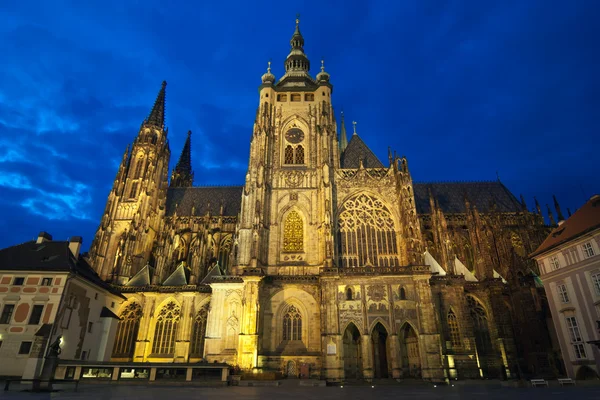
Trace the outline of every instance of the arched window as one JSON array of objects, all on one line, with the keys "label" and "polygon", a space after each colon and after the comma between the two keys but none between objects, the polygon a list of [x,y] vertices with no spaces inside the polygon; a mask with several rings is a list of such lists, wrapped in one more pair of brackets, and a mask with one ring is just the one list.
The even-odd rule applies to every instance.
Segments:
[{"label": "arched window", "polygon": [[226,235],[221,241],[218,256],[218,262],[223,272],[228,270],[229,258],[233,243],[231,235]]},{"label": "arched window", "polygon": [[352,288],[348,287],[346,290],[346,300],[353,300],[353,293]]},{"label": "arched window", "polygon": [[133,181],[131,185],[131,189],[129,198],[135,198],[137,194],[138,181]]},{"label": "arched window", "polygon": [[152,345],[152,354],[159,355],[170,355],[174,353],[175,347],[175,340],[179,322],[180,320],[180,308],[173,300],[164,306],[159,313],[156,319],[156,324],[153,344]]},{"label": "arched window", "polygon": [[406,300],[406,291],[404,287],[400,287],[399,292],[399,296],[400,300]]},{"label": "arched window", "polygon": [[139,329],[140,319],[142,315],[142,309],[140,305],[136,303],[131,303],[124,308],[120,315],[120,321],[118,322],[112,356],[115,357],[132,357],[135,349],[135,343]]},{"label": "arched window", "polygon": [[140,177],[144,163],[144,162],[143,158],[139,157],[136,163],[136,167],[135,171],[134,178],[140,178]]},{"label": "arched window", "polygon": [[298,145],[295,150],[295,164],[304,164],[304,149],[302,145]]},{"label": "arched window", "polygon": [[290,211],[285,219],[284,226],[283,251],[286,252],[303,252],[303,222],[302,218],[299,213],[295,211]]},{"label": "arched window", "polygon": [[467,300],[475,334],[476,346],[479,354],[488,354],[493,352],[488,323],[487,314],[480,302],[471,296],[467,296]]},{"label": "arched window", "polygon": [[207,307],[203,307],[197,314],[194,320],[192,331],[191,343],[190,354],[201,357],[203,356],[204,343],[206,327],[207,319],[208,312]]},{"label": "arched window", "polygon": [[340,265],[344,267],[361,267],[367,265],[388,267],[398,265],[399,261],[394,221],[390,212],[381,200],[365,194],[361,194],[343,203],[338,221],[339,227],[339,243]]},{"label": "arched window", "polygon": [[453,346],[458,346],[461,344],[459,328],[457,318],[453,311],[450,310],[447,315],[447,319],[449,335],[451,342]]},{"label": "arched window", "polygon": [[297,308],[293,306],[289,306],[286,313],[283,318],[283,341],[296,340],[302,340],[302,317],[300,313]]},{"label": "arched window", "polygon": [[292,146],[290,145],[288,145],[285,149],[284,159],[284,163],[287,164],[294,164],[294,150]]}]

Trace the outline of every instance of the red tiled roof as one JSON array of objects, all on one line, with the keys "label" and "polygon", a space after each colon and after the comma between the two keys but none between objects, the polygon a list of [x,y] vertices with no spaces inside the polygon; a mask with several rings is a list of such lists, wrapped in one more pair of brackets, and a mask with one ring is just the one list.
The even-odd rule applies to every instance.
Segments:
[{"label": "red tiled roof", "polygon": [[564,243],[583,235],[600,227],[600,195],[595,195],[579,209],[569,218],[560,225],[553,229],[549,235],[539,247],[530,256],[532,257],[552,249]]}]

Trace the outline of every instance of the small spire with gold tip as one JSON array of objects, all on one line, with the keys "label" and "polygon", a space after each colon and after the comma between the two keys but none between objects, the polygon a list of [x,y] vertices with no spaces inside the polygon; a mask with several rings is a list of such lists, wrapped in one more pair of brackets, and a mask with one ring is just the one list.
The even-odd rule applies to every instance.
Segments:
[{"label": "small spire with gold tip", "polygon": [[354,121],[352,122],[353,126],[353,135],[357,135],[356,127],[357,123],[358,122]]},{"label": "small spire with gold tip", "polygon": [[275,76],[272,74],[271,69],[271,60],[268,61],[268,65],[267,72],[262,76],[262,80],[263,84],[266,83],[273,83],[275,80]]}]

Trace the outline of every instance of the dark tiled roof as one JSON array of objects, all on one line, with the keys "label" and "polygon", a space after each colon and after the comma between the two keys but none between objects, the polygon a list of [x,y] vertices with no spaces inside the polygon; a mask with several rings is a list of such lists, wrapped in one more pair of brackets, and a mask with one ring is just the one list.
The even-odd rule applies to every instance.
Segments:
[{"label": "dark tiled roof", "polygon": [[120,320],[120,318],[114,313],[109,309],[107,307],[103,307],[101,311],[100,317],[103,318],[112,318]]},{"label": "dark tiled roof", "polygon": [[430,214],[429,189],[437,200],[441,208],[444,213],[465,213],[465,195],[471,204],[477,207],[478,211],[483,212],[489,211],[491,204],[495,203],[499,212],[517,212],[521,210],[520,204],[514,195],[499,181],[493,181],[489,182],[453,182],[431,183],[413,183],[417,213],[422,214]]},{"label": "dark tiled roof", "polygon": [[221,204],[223,204],[225,216],[237,216],[240,210],[243,186],[224,186],[222,187],[199,187],[177,188],[169,188],[167,193],[166,212],[166,216],[172,216],[177,208],[177,216],[192,216],[192,207],[195,207],[194,215],[198,216],[205,215],[208,210],[213,215],[219,215]]},{"label": "dark tiled roof", "polygon": [[37,244],[35,240],[0,250],[0,271],[21,271],[60,272],[73,273],[114,294],[119,294],[112,287],[101,279],[81,255],[76,261],[69,248],[69,242],[65,241],[48,241]]},{"label": "dark tiled roof", "polygon": [[553,229],[551,233],[531,256],[538,255],[596,229],[600,229],[600,195],[594,195],[591,199],[560,225]]},{"label": "dark tiled roof", "polygon": [[363,166],[366,168],[384,168],[384,166],[375,155],[356,133],[351,138],[351,139],[341,157],[341,164],[342,168],[354,169],[359,168],[361,158],[363,161]]}]

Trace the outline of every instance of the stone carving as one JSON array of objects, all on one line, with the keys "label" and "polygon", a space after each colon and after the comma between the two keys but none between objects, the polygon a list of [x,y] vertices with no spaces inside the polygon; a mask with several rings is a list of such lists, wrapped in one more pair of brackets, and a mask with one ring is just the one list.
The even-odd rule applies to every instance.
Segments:
[{"label": "stone carving", "polygon": [[298,187],[302,185],[304,177],[304,173],[301,171],[287,171],[284,175],[284,180],[287,187]]},{"label": "stone carving", "polygon": [[367,290],[368,300],[371,301],[375,302],[379,302],[385,299],[386,299],[386,293],[385,286],[381,285],[369,285],[371,286],[367,286]]}]

